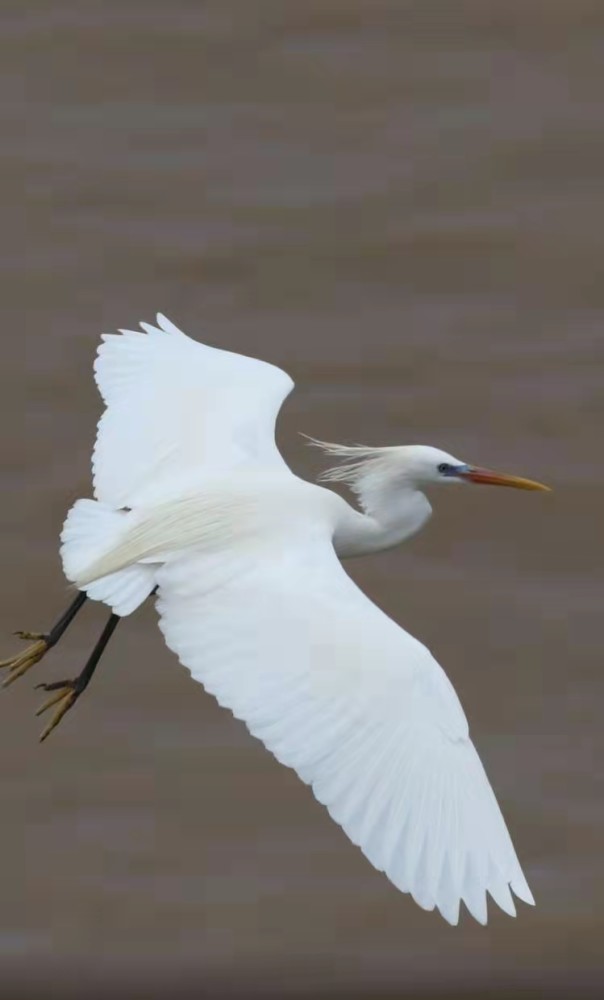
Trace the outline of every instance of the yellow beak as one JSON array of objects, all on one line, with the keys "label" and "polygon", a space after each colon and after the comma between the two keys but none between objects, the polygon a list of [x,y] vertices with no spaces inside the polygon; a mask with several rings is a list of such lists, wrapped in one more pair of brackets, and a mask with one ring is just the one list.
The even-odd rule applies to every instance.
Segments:
[{"label": "yellow beak", "polygon": [[507,474],[498,473],[491,470],[469,466],[467,469],[460,470],[458,474],[460,478],[465,479],[474,483],[494,485],[536,491],[551,491],[551,487],[532,480]]}]

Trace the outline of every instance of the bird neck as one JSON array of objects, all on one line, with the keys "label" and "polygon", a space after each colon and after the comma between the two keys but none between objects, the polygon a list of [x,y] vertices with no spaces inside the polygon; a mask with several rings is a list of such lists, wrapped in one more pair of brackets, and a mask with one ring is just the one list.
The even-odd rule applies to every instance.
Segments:
[{"label": "bird neck", "polygon": [[420,491],[410,486],[402,488],[398,486],[389,488],[385,486],[374,493],[366,493],[363,498],[364,513],[348,508],[353,517],[346,517],[338,527],[334,539],[335,549],[341,557],[348,557],[376,552],[393,547],[419,531],[431,515],[431,507],[425,495]]}]

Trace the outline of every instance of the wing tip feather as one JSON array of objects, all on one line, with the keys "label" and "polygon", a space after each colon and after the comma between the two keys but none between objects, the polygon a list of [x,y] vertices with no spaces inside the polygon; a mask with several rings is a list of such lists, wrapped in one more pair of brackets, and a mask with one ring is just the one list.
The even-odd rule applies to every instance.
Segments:
[{"label": "wing tip feather", "polygon": [[520,873],[520,877],[516,877],[510,882],[510,886],[515,895],[523,902],[528,905],[535,906],[536,904],[535,899],[522,873]]},{"label": "wing tip feather", "polygon": [[163,332],[175,335],[186,336],[182,330],[181,330],[170,320],[163,313],[159,312],[156,315],[156,321],[159,327]]}]

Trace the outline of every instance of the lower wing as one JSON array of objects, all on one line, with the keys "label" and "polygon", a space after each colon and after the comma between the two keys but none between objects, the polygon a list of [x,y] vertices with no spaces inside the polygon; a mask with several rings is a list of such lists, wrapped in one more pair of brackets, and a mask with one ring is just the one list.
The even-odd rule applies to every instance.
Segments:
[{"label": "lower wing", "polygon": [[194,676],[286,765],[292,767],[374,865],[426,910],[437,907],[447,922],[457,924],[461,899],[478,922],[487,923],[486,891],[510,916],[516,913],[510,889],[525,902],[533,902],[496,799],[468,733],[464,712],[448,679],[428,650],[373,605],[346,574],[327,540],[293,543],[269,553],[222,552],[219,559],[192,552],[173,559],[158,570],[160,626],[167,644]]}]

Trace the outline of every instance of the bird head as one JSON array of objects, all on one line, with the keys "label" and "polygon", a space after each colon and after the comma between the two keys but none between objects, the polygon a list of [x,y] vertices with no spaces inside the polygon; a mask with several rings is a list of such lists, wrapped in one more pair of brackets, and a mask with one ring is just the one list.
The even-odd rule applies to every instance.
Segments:
[{"label": "bird head", "polygon": [[469,483],[502,486],[535,491],[549,491],[550,487],[532,480],[465,463],[449,454],[433,447],[416,445],[399,448],[401,465],[405,472],[405,477],[417,487],[423,487],[438,483]]}]

